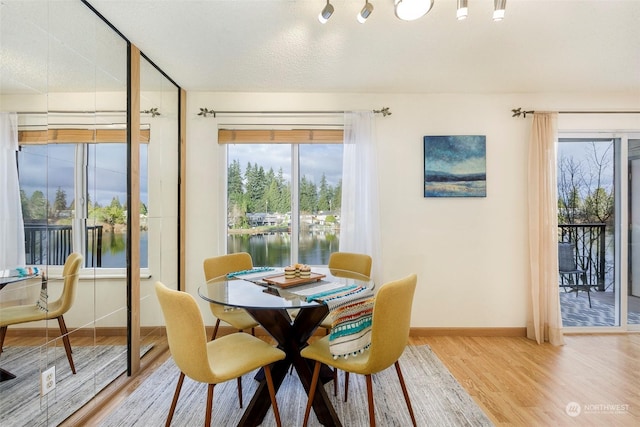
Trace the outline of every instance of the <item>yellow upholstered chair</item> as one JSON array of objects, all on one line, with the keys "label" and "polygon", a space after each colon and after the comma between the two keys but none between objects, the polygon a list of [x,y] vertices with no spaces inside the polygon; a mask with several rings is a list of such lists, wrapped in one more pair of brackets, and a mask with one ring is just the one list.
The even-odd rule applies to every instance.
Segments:
[{"label": "yellow upholstered chair", "polygon": [[335,269],[355,272],[365,276],[370,277],[372,263],[372,259],[369,255],[356,253],[344,252],[333,252],[330,256],[328,264],[329,269]]},{"label": "yellow upholstered chair", "polygon": [[58,299],[52,302],[44,302],[40,305],[35,303],[27,305],[10,306],[5,308],[0,308],[0,351],[1,353],[7,327],[11,325],[43,320],[57,319],[59,326],[68,361],[72,372],[76,373],[72,356],[72,352],[67,328],[63,316],[71,307],[75,299],[77,285],[79,278],[79,274],[82,264],[83,256],[78,253],[71,253],[67,258],[64,265],[62,275],[64,280],[62,293]]},{"label": "yellow upholstered chair", "polygon": [[[253,265],[251,255],[245,252],[237,253],[207,258],[203,263],[205,279],[206,281],[235,272],[253,269]],[[216,318],[216,322],[212,336],[212,340],[216,338],[221,319],[240,331],[251,329],[252,335],[254,335],[254,329],[259,324],[243,309],[225,310],[225,306],[218,304],[210,303],[210,307],[211,311]]]},{"label": "yellow upholstered chair", "polygon": [[213,400],[213,392],[215,385],[241,376],[263,366],[276,423],[280,426],[280,419],[271,372],[270,365],[285,358],[284,352],[251,335],[243,333],[234,333],[208,342],[202,315],[194,298],[191,294],[170,289],[160,282],[156,282],[155,289],[165,320],[167,337],[171,355],[181,371],[165,426],[170,425],[185,376],[197,381],[208,384],[208,390],[205,421],[205,426],[210,426]]},{"label": "yellow upholstered chair", "polygon": [[315,361],[314,370],[303,425],[307,425],[311,407],[317,386],[319,374],[321,365],[325,364],[344,371],[365,375],[368,395],[370,426],[375,426],[375,420],[371,375],[395,365],[396,370],[410,415],[414,426],[416,422],[398,360],[406,347],[409,335],[412,303],[417,281],[417,275],[413,274],[405,278],[387,283],[380,287],[376,295],[372,315],[371,346],[364,353],[354,357],[334,359],[329,348],[329,338],[325,337],[312,343],[301,351],[302,356]]}]

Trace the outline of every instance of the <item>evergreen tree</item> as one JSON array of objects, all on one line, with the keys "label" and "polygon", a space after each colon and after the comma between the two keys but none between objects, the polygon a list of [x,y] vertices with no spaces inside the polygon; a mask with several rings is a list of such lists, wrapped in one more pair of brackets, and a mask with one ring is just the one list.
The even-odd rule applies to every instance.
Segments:
[{"label": "evergreen tree", "polygon": [[25,191],[21,189],[20,191],[20,195],[22,210],[23,219],[28,220],[33,218],[33,215],[31,211],[31,207],[29,198],[26,195]]},{"label": "evergreen tree", "polygon": [[36,190],[31,196],[29,203],[31,215],[31,219],[47,219],[47,213],[48,203],[42,191]]},{"label": "evergreen tree", "polygon": [[342,189],[342,180],[340,180],[337,185],[333,192],[331,200],[332,200],[331,209],[333,212],[340,211],[341,207]]},{"label": "evergreen tree", "polygon": [[291,191],[290,182],[285,181],[284,174],[282,168],[280,168],[276,177],[276,181],[279,195],[279,199],[277,203],[277,211],[281,213],[286,213],[291,211]]},{"label": "evergreen tree", "polygon": [[266,186],[265,179],[265,175],[263,167],[256,165],[252,167],[250,162],[245,173],[246,189],[246,194],[247,212],[264,212],[264,194]]},{"label": "evergreen tree", "polygon": [[299,200],[300,212],[308,214],[313,213],[317,211],[317,191],[315,186],[313,182],[307,180],[306,176],[302,176],[300,183],[300,191]]},{"label": "evergreen tree", "polygon": [[332,207],[332,202],[330,202],[332,199],[332,188],[328,185],[325,174],[323,173],[320,184],[318,196],[318,201],[317,206],[318,210],[323,211],[329,211]]},{"label": "evergreen tree", "polygon": [[238,160],[233,160],[229,167],[228,166],[227,183],[228,199],[229,203],[242,204],[242,199],[244,194],[243,189],[243,183],[241,169],[240,165]]},{"label": "evergreen tree", "polygon": [[63,211],[67,210],[67,207],[66,192],[60,187],[57,188],[53,209],[54,209],[55,216],[58,217],[60,212]]}]

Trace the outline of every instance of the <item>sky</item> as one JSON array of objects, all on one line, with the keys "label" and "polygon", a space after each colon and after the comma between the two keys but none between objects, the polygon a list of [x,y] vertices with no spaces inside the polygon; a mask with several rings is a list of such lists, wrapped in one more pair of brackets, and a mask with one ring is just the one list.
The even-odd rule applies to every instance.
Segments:
[{"label": "sky", "polygon": [[[75,144],[52,144],[50,145],[35,145],[23,146],[19,155],[19,172],[21,189],[30,197],[34,191],[39,190],[46,194],[48,200],[53,204],[58,188],[64,189],[69,205],[74,199],[74,178]],[[89,149],[89,164],[87,168],[90,197],[93,203],[97,202],[103,206],[109,205],[113,197],[117,197],[123,206],[127,201],[126,144],[90,144]],[[141,201],[148,205],[147,184],[147,162],[142,160],[140,169],[141,177]],[[141,145],[141,160],[146,158],[147,145]]]},{"label": "sky", "polygon": [[[613,187],[614,183],[614,152],[611,139],[595,141],[576,140],[570,141],[562,138],[558,145],[557,161],[559,166],[563,159],[572,158],[574,162],[579,162],[584,175],[589,176],[594,174],[598,167],[594,163],[594,159],[598,158],[607,165],[602,168],[602,183],[604,188],[610,191]],[[558,170],[558,179],[560,179],[560,170]],[[595,182],[591,183],[595,186]]]}]

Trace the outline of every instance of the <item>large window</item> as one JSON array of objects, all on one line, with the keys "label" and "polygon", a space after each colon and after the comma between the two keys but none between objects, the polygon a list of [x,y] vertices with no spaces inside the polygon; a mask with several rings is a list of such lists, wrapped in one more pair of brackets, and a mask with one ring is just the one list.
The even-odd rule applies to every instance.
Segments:
[{"label": "large window", "polygon": [[[59,143],[42,145],[22,145],[18,157],[19,177],[23,215],[25,226],[26,262],[30,265],[62,265],[70,252],[84,253],[86,267],[121,268],[126,267],[126,223],[128,212],[126,204],[127,196],[126,143]],[[141,151],[141,218],[146,218],[147,194],[147,178],[146,174],[147,144],[142,144]],[[148,267],[146,228],[141,231],[141,267]]]},{"label": "large window", "polygon": [[297,262],[313,265],[327,265],[330,253],[338,250],[340,223],[342,165],[342,145],[333,143],[289,144],[259,144],[227,144],[227,252],[232,253],[245,251],[251,254],[255,265],[282,266]]}]

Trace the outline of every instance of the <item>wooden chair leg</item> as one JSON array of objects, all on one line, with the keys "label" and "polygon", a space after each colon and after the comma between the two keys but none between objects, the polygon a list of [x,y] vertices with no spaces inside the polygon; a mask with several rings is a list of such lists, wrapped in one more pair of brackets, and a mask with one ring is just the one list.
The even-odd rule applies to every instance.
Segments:
[{"label": "wooden chair leg", "polygon": [[344,402],[347,402],[348,393],[349,377],[349,372],[345,371],[345,383],[344,385],[345,389],[344,398]]},{"label": "wooden chair leg", "polygon": [[375,414],[374,407],[373,394],[372,379],[371,374],[365,376],[366,380],[367,391],[368,399],[369,417],[370,423],[370,427],[375,427],[376,423],[375,422]]},{"label": "wooden chair leg", "polygon": [[312,379],[309,391],[307,404],[305,409],[305,413],[303,423],[303,427],[307,427],[311,408],[313,400],[315,396],[315,391],[318,384],[318,380],[320,371],[321,363],[318,361],[316,361],[314,367],[313,376],[312,374]]},{"label": "wooden chair leg", "polygon": [[417,426],[414,414],[410,400],[409,396],[404,380],[398,360],[395,364],[396,371],[398,376],[403,393],[407,407],[409,411],[413,426],[415,427]]},{"label": "wooden chair leg", "polygon": [[57,318],[61,334],[67,357],[72,373],[75,374],[76,372],[72,356],[72,351],[68,334],[68,331],[62,315]]},{"label": "wooden chair leg", "polygon": [[211,340],[213,341],[216,338],[218,330],[220,323],[220,319],[217,319],[216,322],[212,336]]},{"label": "wooden chair leg", "polygon": [[281,421],[278,407],[276,398],[276,394],[271,373],[271,369],[268,365],[264,367],[265,376],[271,400],[272,406],[277,427],[281,427]]},{"label": "wooden chair leg", "polygon": [[174,395],[168,416],[165,425],[165,427],[169,427],[177,404],[178,399],[181,389],[185,376],[186,375],[182,372],[181,371],[179,378],[174,394]]},{"label": "wooden chair leg", "polygon": [[7,327],[8,326],[2,326],[4,327],[0,327],[0,354],[2,353],[4,340],[6,335]]},{"label": "wooden chair leg", "polygon": [[209,384],[208,386],[207,401],[206,407],[205,422],[204,426],[206,427],[210,427],[211,423],[211,419],[213,402],[213,397],[215,384]]},{"label": "wooden chair leg", "polygon": [[243,377],[238,377],[237,380],[237,384],[238,398],[240,406],[240,408],[243,408],[242,391],[242,383],[241,378]]}]

